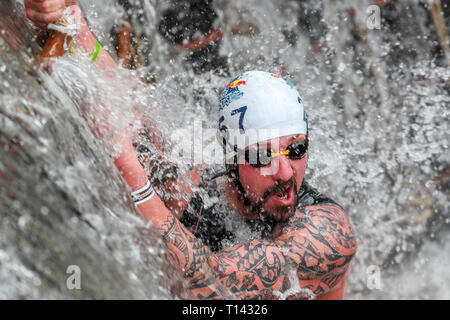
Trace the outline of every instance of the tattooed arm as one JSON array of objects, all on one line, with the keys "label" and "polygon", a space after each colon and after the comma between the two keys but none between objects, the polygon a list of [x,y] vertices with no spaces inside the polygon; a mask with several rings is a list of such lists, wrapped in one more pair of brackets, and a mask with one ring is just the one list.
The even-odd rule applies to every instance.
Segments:
[{"label": "tattooed arm", "polygon": [[355,234],[342,208],[335,204],[327,204],[319,206],[310,206],[299,209],[283,230],[281,236],[272,241],[264,241],[256,240],[225,249],[222,253],[210,258],[212,267],[218,271],[218,277],[223,284],[240,298],[253,299],[292,298],[327,298],[338,299],[342,298],[345,285],[345,279],[357,246]]},{"label": "tattooed arm", "polygon": [[[190,283],[192,292],[199,298],[223,298],[232,296],[242,299],[252,299],[303,298],[342,299],[346,277],[357,246],[354,232],[342,209],[338,205],[331,204],[300,209],[284,229],[283,234],[274,240],[255,240],[243,243],[227,248],[218,254],[212,254],[205,245],[188,231],[166,208],[156,216],[152,214],[148,217],[159,231],[167,245],[167,252],[170,262],[179,268]],[[159,209],[164,205],[160,202]]]},{"label": "tattooed arm", "polygon": [[[167,246],[167,255],[171,263],[182,272],[184,276],[190,283],[192,293],[199,298],[231,298],[235,297],[245,299],[297,298],[341,298],[346,277],[357,246],[355,233],[342,208],[335,204],[325,204],[318,206],[309,206],[298,209],[295,214],[281,231],[281,235],[271,240],[255,240],[246,242],[227,248],[218,254],[213,254],[203,242],[190,233],[175,216],[171,213],[157,195],[148,201],[138,205],[139,212],[159,231]],[[132,189],[136,190],[144,186],[147,178],[146,173],[136,157],[130,140],[122,146],[122,153],[115,161],[116,166]]]}]

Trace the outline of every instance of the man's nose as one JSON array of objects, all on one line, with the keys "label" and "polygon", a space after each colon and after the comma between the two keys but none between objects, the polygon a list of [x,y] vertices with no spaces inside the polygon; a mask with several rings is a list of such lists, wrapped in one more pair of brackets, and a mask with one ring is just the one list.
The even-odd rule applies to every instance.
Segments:
[{"label": "man's nose", "polygon": [[287,157],[283,155],[276,158],[273,162],[274,162],[273,173],[273,178],[277,181],[287,181],[291,178],[293,174],[293,170],[291,166],[290,161]]}]

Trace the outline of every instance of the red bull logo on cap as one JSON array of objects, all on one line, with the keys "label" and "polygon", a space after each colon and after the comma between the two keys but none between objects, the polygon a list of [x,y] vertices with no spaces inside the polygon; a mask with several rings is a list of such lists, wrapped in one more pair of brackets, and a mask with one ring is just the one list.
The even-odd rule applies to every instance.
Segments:
[{"label": "red bull logo on cap", "polygon": [[235,88],[241,85],[246,85],[246,81],[238,79],[236,80],[235,80],[228,85],[227,84],[227,88]]},{"label": "red bull logo on cap", "polygon": [[236,100],[243,96],[244,93],[239,91],[239,86],[244,85],[248,84],[247,83],[246,81],[241,79],[242,78],[237,78],[234,80],[226,86],[226,88],[221,96],[220,101],[220,105],[219,110],[222,110],[223,108],[228,106],[231,102]]}]

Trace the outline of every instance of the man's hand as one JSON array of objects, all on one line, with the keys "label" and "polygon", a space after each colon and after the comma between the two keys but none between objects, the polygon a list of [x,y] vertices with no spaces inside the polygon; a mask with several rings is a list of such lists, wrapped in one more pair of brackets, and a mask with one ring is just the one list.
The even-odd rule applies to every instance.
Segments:
[{"label": "man's hand", "polygon": [[49,24],[58,20],[62,15],[66,7],[74,5],[78,5],[78,0],[24,0],[24,3],[26,10],[27,17],[39,28],[45,28]]}]

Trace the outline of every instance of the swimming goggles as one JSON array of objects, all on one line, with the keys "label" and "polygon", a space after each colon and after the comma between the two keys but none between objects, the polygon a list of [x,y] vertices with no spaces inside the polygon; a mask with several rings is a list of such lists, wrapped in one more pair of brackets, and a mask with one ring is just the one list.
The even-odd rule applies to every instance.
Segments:
[{"label": "swimming goggles", "polygon": [[285,151],[277,153],[272,152],[270,149],[253,149],[245,150],[245,159],[249,164],[255,168],[259,168],[264,167],[271,163],[272,159],[283,155],[287,156],[290,160],[300,160],[305,156],[308,149],[308,138],[302,138],[304,139],[295,142],[288,146]]}]

